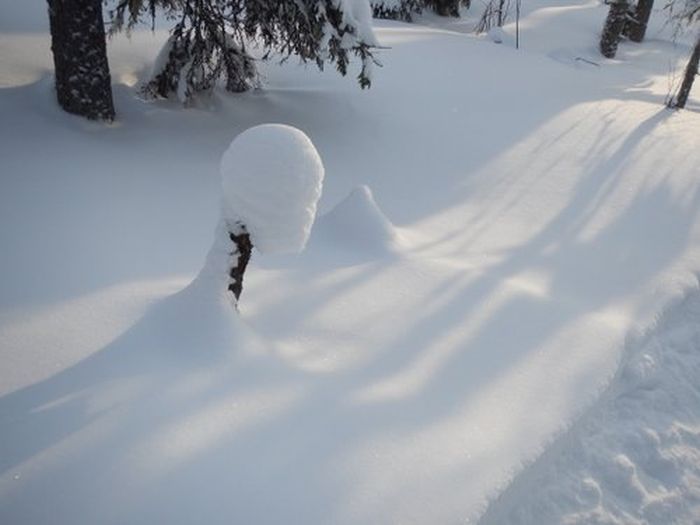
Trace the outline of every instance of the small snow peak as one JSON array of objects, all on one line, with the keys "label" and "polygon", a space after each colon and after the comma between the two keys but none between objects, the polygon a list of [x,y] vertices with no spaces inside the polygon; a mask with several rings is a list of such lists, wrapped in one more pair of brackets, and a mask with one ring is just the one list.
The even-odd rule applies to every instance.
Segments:
[{"label": "small snow peak", "polygon": [[320,219],[320,224],[330,238],[370,252],[395,252],[398,237],[394,226],[377,204],[370,188],[364,184],[352,190],[348,196]]}]

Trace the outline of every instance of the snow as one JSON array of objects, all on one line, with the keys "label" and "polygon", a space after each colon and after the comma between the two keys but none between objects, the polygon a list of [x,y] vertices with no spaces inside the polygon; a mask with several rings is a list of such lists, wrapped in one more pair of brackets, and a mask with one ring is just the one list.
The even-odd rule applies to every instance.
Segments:
[{"label": "snow", "polygon": [[324,173],[323,163],[311,140],[300,130],[290,126],[279,124],[266,124],[250,128],[237,136],[222,156],[220,169],[224,196],[223,213],[225,220],[232,224],[242,224],[249,233],[254,246],[262,253],[292,253],[301,251],[307,242],[316,213],[317,203],[321,196]]},{"label": "snow", "polygon": [[[66,115],[57,108],[50,78],[51,58],[43,10],[0,0],[0,387],[0,523],[24,524],[423,523],[689,522],[697,517],[698,439],[698,272],[700,268],[700,197],[697,92],[685,112],[664,109],[671,71],[679,72],[690,47],[671,43],[656,12],[647,43],[623,43],[615,60],[600,60],[594,48],[607,8],[589,0],[524,4],[519,50],[513,49],[513,24],[503,27],[503,44],[465,33],[480,12],[455,21],[427,15],[414,25],[380,21],[375,28],[382,64],[370,90],[359,90],[352,79],[286,62],[261,64],[266,88],[241,95],[215,93],[206,105],[184,110],[174,101],[143,102],[135,83],[149,69],[168,32],[136,31],[108,42],[118,119],[109,127]],[[222,239],[227,220],[264,216],[262,231],[275,251],[293,238],[297,248],[309,231],[269,219],[268,213],[305,199],[280,199],[278,190],[318,187],[295,177],[306,170],[263,170],[273,182],[229,187],[242,204],[263,203],[247,212],[226,199],[221,222],[222,177],[251,177],[239,169],[254,158],[273,163],[280,155],[247,156],[272,142],[254,140],[223,175],[216,168],[233,135],[271,121],[286,124],[298,147],[303,129],[326,166],[318,218],[303,253],[282,255],[262,250],[251,259],[239,313],[216,280],[231,248]],[[292,217],[314,218],[310,210],[292,206]]]},{"label": "snow", "polygon": [[700,290],[696,289],[667,311],[650,332],[629,342],[624,359],[608,391],[563,435],[496,500],[482,520],[482,524],[585,524],[589,523],[644,524],[693,523],[700,514],[700,352]]},{"label": "snow", "polygon": [[339,203],[329,212],[320,217],[316,229],[316,235],[322,235],[328,240],[335,239],[339,248],[344,247],[363,254],[400,252],[399,233],[377,204],[369,187],[365,185],[361,185],[351,191],[349,195]]},{"label": "snow", "polygon": [[344,47],[349,49],[353,42],[361,42],[371,46],[378,46],[378,41],[374,32],[372,21],[372,9],[369,0],[333,0],[333,4],[341,10],[343,14],[343,21],[346,26],[354,28],[355,32],[351,41]]}]

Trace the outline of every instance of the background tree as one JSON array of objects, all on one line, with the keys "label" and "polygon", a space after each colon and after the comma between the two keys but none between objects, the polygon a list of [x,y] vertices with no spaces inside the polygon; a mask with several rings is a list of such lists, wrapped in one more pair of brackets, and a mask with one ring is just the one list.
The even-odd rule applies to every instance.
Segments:
[{"label": "background tree", "polygon": [[109,121],[113,120],[115,115],[111,87],[111,80],[106,52],[105,34],[101,0],[48,0],[52,51],[55,69],[55,84],[57,99],[61,107],[68,112],[92,119]]},{"label": "background tree", "polygon": [[[436,13],[441,16],[446,16],[459,17],[459,8],[461,3],[465,3],[458,0],[425,0],[426,6],[431,8]],[[464,4],[468,6],[468,2]]]},{"label": "background tree", "polygon": [[[672,21],[676,26],[676,32],[677,34],[689,27],[697,26],[698,21],[700,21],[700,0],[676,0],[670,2],[666,7]],[[684,108],[692,88],[695,78],[698,73],[698,64],[700,60],[700,32],[698,32],[693,49],[685,69],[684,76],[680,87],[676,95],[670,99],[668,106],[676,108]]]},{"label": "background tree", "polygon": [[400,20],[408,22],[413,22],[413,15],[422,13],[425,3],[421,0],[372,0],[371,2],[374,18],[385,19]]},{"label": "background tree", "polygon": [[698,73],[698,64],[700,60],[700,35],[699,33],[689,60],[686,66],[683,80],[680,88],[677,94],[672,101],[671,107],[680,109],[685,107],[695,79]]},{"label": "background tree", "polygon": [[628,18],[623,31],[626,36],[633,42],[642,42],[644,38],[653,7],[653,0],[638,0],[638,1],[633,11]]},{"label": "background tree", "polygon": [[628,16],[629,4],[627,0],[609,0],[610,9],[606,18],[600,40],[599,47],[601,54],[607,58],[614,58],[627,21]]},{"label": "background tree", "polygon": [[426,9],[431,10],[442,16],[460,17],[459,8],[462,6],[469,8],[471,4],[471,0],[371,0],[373,14],[375,18],[400,20],[411,22],[414,15],[422,13]]}]

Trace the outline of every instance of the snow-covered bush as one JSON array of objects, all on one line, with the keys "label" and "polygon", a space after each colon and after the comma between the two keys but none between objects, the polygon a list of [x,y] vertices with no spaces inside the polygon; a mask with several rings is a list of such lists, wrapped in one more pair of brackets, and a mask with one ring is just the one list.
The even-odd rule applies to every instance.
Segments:
[{"label": "snow-covered bush", "polygon": [[248,129],[237,136],[222,156],[220,167],[223,195],[221,219],[216,234],[216,239],[200,277],[214,283],[219,290],[228,289],[238,299],[241,293],[243,276],[253,247],[262,253],[297,253],[305,248],[316,213],[316,206],[321,195],[324,169],[320,156],[310,139],[300,129],[280,124],[265,124]]},{"label": "snow-covered bush", "polygon": [[373,14],[374,18],[400,20],[408,22],[413,21],[413,15],[420,14],[425,10],[430,10],[441,16],[449,16],[460,17],[459,6],[470,7],[472,0],[371,0]]}]

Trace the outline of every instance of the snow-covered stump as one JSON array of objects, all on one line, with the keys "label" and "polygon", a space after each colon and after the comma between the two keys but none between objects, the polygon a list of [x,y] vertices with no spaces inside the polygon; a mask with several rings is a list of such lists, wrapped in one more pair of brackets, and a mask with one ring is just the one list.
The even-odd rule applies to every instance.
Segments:
[{"label": "snow-covered stump", "polygon": [[230,293],[236,306],[242,292],[244,275],[254,247],[262,253],[298,253],[305,247],[316,215],[317,203],[321,195],[324,170],[320,156],[310,139],[301,131],[293,127],[279,124],[267,124],[250,128],[237,136],[223,155],[220,166],[223,194],[221,216],[214,243],[197,280],[208,283],[221,293]]}]

